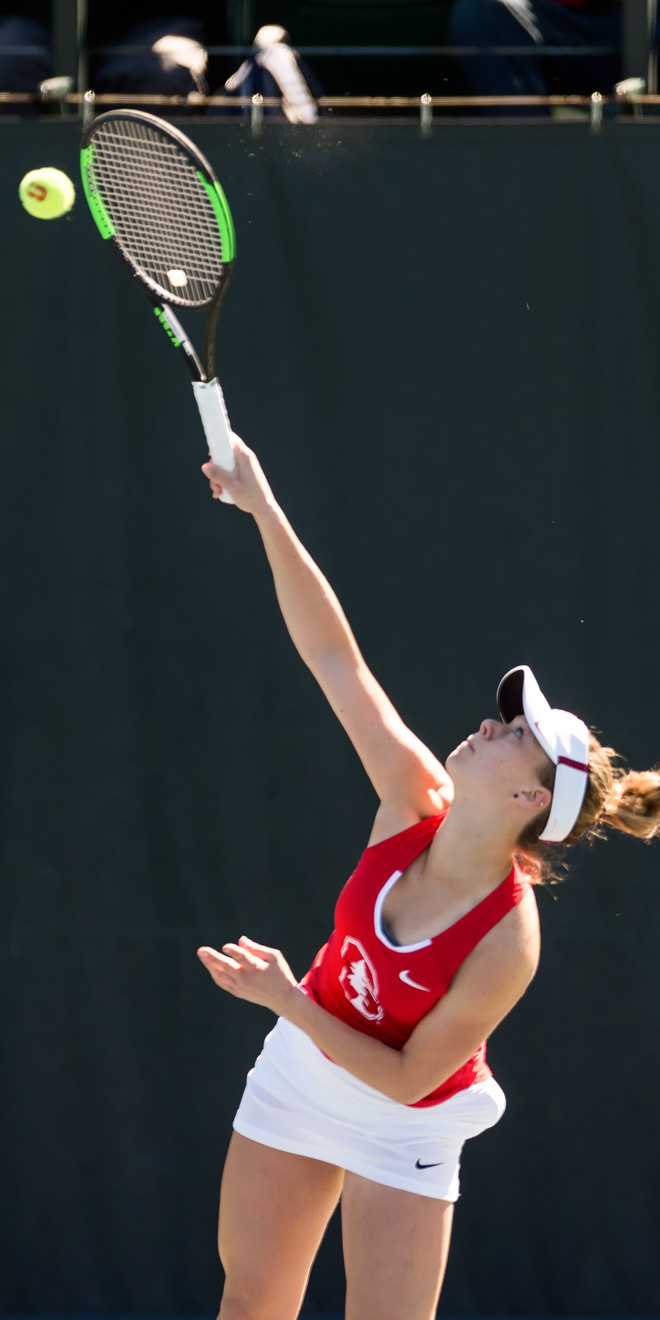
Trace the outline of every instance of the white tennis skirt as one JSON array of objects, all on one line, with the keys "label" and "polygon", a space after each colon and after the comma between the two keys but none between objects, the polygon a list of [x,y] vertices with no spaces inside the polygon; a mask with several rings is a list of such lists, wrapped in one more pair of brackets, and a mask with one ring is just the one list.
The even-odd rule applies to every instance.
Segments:
[{"label": "white tennis skirt", "polygon": [[275,1149],[327,1162],[383,1185],[454,1203],[458,1197],[460,1156],[464,1142],[495,1124],[502,1116],[506,1103],[503,1091],[493,1078],[474,1084],[433,1107],[414,1108],[391,1099],[328,1060],[305,1033],[284,1019],[278,1019],[249,1075],[233,1128],[247,1138]]}]

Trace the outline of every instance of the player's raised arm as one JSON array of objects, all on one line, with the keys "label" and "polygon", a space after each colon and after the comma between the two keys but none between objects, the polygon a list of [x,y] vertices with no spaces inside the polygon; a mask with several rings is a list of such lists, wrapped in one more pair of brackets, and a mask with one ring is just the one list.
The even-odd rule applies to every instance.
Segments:
[{"label": "player's raised arm", "polygon": [[379,797],[385,802],[395,802],[418,816],[440,811],[451,800],[451,781],[440,762],[403,722],[366,665],[335,593],[296,535],[274,497],[255,455],[240,441],[236,440],[236,469],[230,474],[208,462],[203,468],[215,496],[228,491],[238,508],[253,515],[260,532],[273,574],[277,596],[287,628],[299,654],[314,675],[354,745]]}]

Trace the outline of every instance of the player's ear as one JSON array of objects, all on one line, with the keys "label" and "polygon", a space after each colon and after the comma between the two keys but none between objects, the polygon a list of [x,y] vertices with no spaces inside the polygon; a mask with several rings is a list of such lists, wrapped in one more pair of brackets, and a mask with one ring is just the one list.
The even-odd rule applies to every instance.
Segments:
[{"label": "player's ear", "polygon": [[519,790],[513,795],[521,806],[530,811],[537,812],[548,808],[552,799],[552,795],[549,789],[542,786],[538,786],[532,789],[527,789]]}]

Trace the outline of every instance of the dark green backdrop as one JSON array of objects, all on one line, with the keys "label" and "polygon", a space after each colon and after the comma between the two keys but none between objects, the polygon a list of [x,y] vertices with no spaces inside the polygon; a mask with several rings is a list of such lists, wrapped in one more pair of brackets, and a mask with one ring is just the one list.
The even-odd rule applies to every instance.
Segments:
[{"label": "dark green backdrop", "polygon": [[[27,168],[53,163],[77,177],[75,125],[2,123],[0,132],[3,320],[3,439],[0,451],[2,978],[3,1125],[0,1305],[4,1311],[212,1312],[221,1286],[214,1245],[217,1187],[232,1114],[270,1015],[221,996],[195,960],[195,946],[247,934],[283,949],[300,975],[331,928],[333,900],[366,841],[376,803],[354,754],[284,634],[256,531],[246,517],[210,501],[200,468],[203,438],[187,378],[142,296],[98,237],[82,201],[67,221],[39,223],[20,210],[15,189]],[[236,217],[240,255],[220,330],[221,370],[233,425],[257,448],[283,506],[338,590],[369,662],[411,725],[443,756],[489,712],[500,673],[520,660],[533,664],[554,703],[576,709],[640,769],[660,758],[658,259],[660,124],[608,124],[598,138],[581,125],[467,126],[453,122],[423,141],[414,125],[269,129],[257,140],[241,125],[189,125],[223,181]],[[660,1312],[657,1124],[660,1021],[658,850],[620,838],[574,858],[571,877],[555,898],[540,894],[545,951],[534,987],[493,1040],[489,1056],[510,1100],[505,1120],[468,1149],[443,1308],[449,1313],[607,1314]],[[307,1309],[339,1312],[344,1286],[335,1225],[314,1272]]]}]

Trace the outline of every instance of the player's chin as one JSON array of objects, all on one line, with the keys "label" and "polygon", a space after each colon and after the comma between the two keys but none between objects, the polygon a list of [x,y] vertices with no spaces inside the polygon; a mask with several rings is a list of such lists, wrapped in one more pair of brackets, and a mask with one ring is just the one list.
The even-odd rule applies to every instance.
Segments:
[{"label": "player's chin", "polygon": [[467,741],[463,741],[447,756],[445,764],[448,766],[453,763],[455,763],[465,755],[471,755],[471,749]]}]

